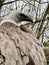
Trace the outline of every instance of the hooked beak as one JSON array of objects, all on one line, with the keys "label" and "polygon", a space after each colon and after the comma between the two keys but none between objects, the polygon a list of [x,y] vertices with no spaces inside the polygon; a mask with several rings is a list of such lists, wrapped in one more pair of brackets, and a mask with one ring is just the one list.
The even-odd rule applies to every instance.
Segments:
[{"label": "hooked beak", "polygon": [[25,21],[32,22],[34,21],[28,16],[22,13],[21,14],[20,12],[18,17],[21,21]]},{"label": "hooked beak", "polygon": [[33,21],[30,17],[26,16],[25,21],[33,22]]}]

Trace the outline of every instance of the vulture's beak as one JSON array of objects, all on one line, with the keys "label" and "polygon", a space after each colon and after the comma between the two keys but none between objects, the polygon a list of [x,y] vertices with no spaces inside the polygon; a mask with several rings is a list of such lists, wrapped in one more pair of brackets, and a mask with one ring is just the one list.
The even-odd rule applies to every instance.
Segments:
[{"label": "vulture's beak", "polygon": [[28,21],[33,23],[33,21],[30,17],[26,16],[25,21]]},{"label": "vulture's beak", "polygon": [[28,16],[22,13],[19,13],[19,16],[16,16],[23,21],[33,22],[33,20]]}]

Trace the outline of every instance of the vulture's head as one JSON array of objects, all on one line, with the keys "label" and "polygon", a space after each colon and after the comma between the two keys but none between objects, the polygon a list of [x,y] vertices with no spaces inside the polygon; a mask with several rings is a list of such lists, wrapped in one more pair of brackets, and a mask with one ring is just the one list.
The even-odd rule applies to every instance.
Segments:
[{"label": "vulture's head", "polygon": [[33,22],[33,20],[28,16],[21,12],[22,11],[14,10],[16,11],[12,11],[9,15],[8,18],[13,20],[17,22],[16,23],[23,21]]},{"label": "vulture's head", "polygon": [[2,25],[4,22],[8,22],[15,23],[13,24],[19,23],[23,21],[33,22],[33,20],[31,18],[20,11],[16,10],[12,11],[6,18],[7,19],[3,19],[1,22]]}]

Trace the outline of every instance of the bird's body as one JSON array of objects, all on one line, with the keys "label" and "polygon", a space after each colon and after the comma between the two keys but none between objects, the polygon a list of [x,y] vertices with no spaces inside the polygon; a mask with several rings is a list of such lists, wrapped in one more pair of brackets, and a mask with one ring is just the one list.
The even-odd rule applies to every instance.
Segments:
[{"label": "bird's body", "polygon": [[20,11],[16,10],[12,11],[6,18],[7,19],[3,19],[0,24],[1,25],[6,22],[10,22],[14,24],[20,23],[22,21],[27,21],[32,22],[32,19]]}]

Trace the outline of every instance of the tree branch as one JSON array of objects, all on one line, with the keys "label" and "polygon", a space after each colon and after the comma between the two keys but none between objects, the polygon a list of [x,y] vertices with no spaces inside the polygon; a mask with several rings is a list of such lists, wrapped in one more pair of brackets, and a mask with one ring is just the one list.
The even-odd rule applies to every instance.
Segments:
[{"label": "tree branch", "polygon": [[12,2],[20,1],[18,0],[14,0],[16,1],[12,1],[10,2],[4,3],[1,5],[0,6],[0,7],[4,5],[14,3]]}]

